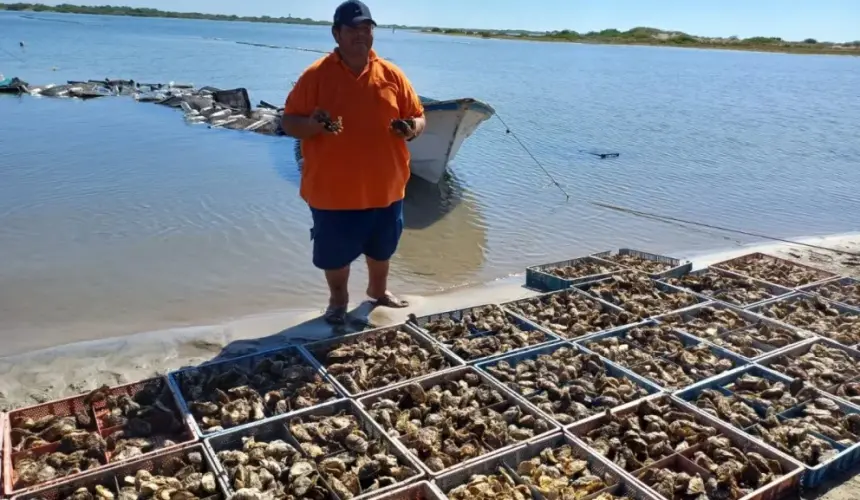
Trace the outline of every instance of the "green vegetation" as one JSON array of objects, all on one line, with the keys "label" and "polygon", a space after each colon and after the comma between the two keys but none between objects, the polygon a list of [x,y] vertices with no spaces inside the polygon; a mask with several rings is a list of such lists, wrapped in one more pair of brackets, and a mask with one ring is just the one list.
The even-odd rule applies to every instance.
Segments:
[{"label": "green vegetation", "polygon": [[[521,30],[486,30],[431,28],[397,25],[384,25],[385,28],[416,29],[429,33],[487,38],[555,42],[637,45],[647,45],[763,51],[821,54],[860,55],[860,41],[841,43],[824,42],[809,38],[802,41],[787,41],[777,37],[725,38],[700,37],[677,31],[667,31],[646,27],[637,27],[623,32],[616,29],[579,33],[572,30],[545,32],[532,32]],[[52,6],[36,3],[0,3],[0,10],[36,12],[55,12],[60,13],[192,19],[311,25],[329,25],[330,21],[322,21],[306,18],[258,16],[245,16],[163,11],[157,9],[116,6],[82,6],[67,4]]]},{"label": "green vegetation", "polygon": [[665,46],[782,52],[820,54],[860,55],[860,40],[844,43],[820,42],[811,38],[798,42],[787,41],[777,37],[754,37],[741,39],[737,37],[717,38],[693,36],[683,32],[669,31],[646,27],[637,27],[624,32],[614,29],[581,33],[571,30],[566,30],[547,32],[531,32],[519,30],[477,30],[433,28],[421,30],[428,33],[487,38],[555,42],[571,42],[580,43]]}]

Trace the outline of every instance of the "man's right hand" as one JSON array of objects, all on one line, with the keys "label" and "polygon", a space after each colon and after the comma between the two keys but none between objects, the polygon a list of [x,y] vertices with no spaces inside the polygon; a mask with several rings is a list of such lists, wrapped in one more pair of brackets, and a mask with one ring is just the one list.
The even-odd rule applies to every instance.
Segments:
[{"label": "man's right hand", "polygon": [[343,129],[341,118],[339,117],[335,120],[333,120],[328,112],[322,109],[318,108],[311,115],[310,119],[322,127],[320,131],[331,134],[339,134]]},{"label": "man's right hand", "polygon": [[339,119],[336,121],[332,121],[329,114],[325,111],[318,108],[310,116],[288,115],[284,115],[283,120],[283,129],[286,134],[297,139],[308,139],[320,134],[338,134],[342,129],[342,124]]}]

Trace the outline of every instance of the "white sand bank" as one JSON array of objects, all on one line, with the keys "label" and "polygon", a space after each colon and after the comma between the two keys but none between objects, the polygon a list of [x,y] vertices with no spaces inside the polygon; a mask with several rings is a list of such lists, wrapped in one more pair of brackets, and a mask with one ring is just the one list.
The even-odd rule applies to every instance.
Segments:
[{"label": "white sand bank", "polygon": [[[288,342],[300,343],[339,334],[319,318],[320,311],[306,310],[291,310],[244,318],[219,325],[167,330],[74,344],[0,358],[0,409],[16,408],[80,393],[104,384],[115,385],[146,378],[185,366],[190,366],[219,357],[229,357],[283,345]],[[404,321],[409,313],[423,315],[483,304],[505,302],[533,295],[532,291],[523,288],[524,278],[518,275],[478,287],[463,288],[432,296],[406,296],[412,303],[411,308],[398,310],[378,309],[370,313],[369,318],[375,325],[386,325]],[[767,244],[699,254],[676,256],[692,260],[697,268],[754,251],[761,251],[797,260],[846,275],[860,276],[860,259],[787,244]],[[848,251],[860,252],[860,233],[807,239],[801,241]],[[361,304],[353,314],[365,316],[370,308]]]}]

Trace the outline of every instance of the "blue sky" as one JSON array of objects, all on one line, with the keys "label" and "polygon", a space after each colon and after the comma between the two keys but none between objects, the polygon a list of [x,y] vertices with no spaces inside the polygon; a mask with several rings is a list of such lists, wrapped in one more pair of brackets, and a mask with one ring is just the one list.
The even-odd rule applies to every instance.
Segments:
[{"label": "blue sky", "polygon": [[[637,26],[648,26],[706,36],[775,36],[795,40],[811,37],[821,40],[840,41],[860,40],[860,0],[518,0],[366,0],[378,23],[454,27],[549,30],[571,29],[585,31],[613,28],[626,29]],[[121,0],[88,2],[84,1],[65,0],[43,2],[48,4],[71,3],[98,5],[107,3],[172,10],[243,15],[292,16],[328,20],[341,0],[254,0],[239,2],[231,0]]]}]

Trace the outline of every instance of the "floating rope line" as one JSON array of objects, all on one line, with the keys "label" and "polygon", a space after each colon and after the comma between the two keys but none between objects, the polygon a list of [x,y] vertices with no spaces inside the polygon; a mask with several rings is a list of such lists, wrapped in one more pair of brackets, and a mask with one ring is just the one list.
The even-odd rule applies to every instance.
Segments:
[{"label": "floating rope line", "polygon": [[[701,227],[768,240],[840,254],[860,259],[860,252],[855,252],[826,247],[815,244],[795,241],[754,232],[737,229],[673,217],[619,206],[597,201],[586,201],[586,203],[602,208],[632,215],[668,223],[682,224]],[[497,113],[496,115],[506,128],[506,133],[512,135],[523,149],[549,178],[565,195],[568,201],[570,197],[560,185],[544,167],[518,137],[511,130],[502,118]]]}]

